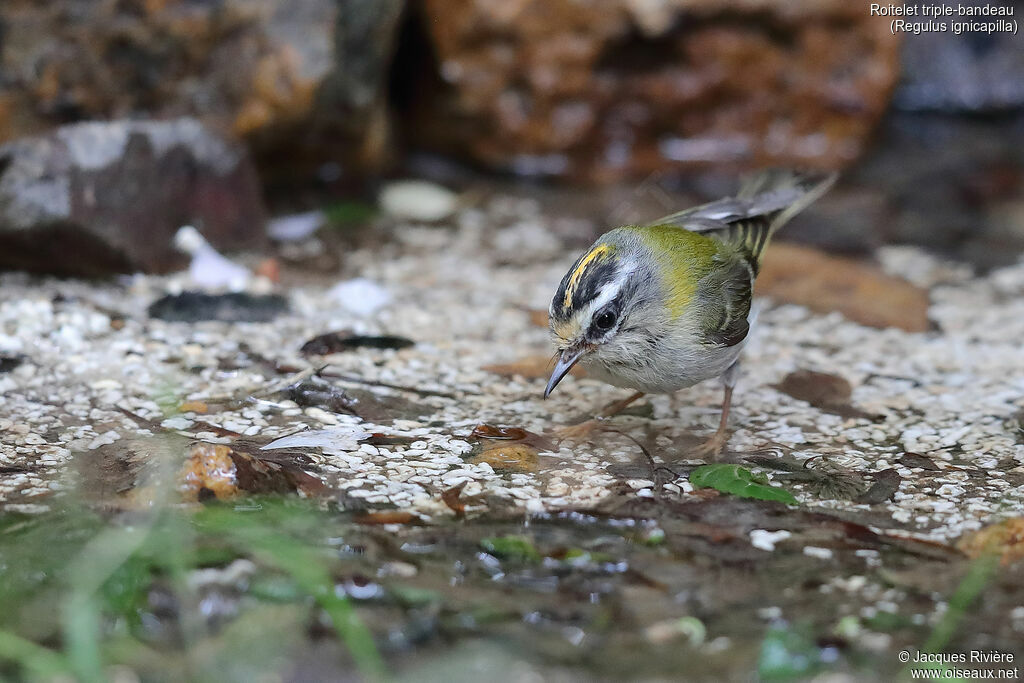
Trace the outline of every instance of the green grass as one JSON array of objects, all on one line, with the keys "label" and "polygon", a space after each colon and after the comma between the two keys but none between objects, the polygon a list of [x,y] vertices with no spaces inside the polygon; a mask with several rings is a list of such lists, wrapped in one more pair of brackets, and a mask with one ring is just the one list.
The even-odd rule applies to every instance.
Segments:
[{"label": "green grass", "polygon": [[[276,637],[277,618],[290,618],[297,630],[310,622],[300,614],[320,609],[329,619],[340,643],[364,679],[380,679],[386,673],[374,640],[345,595],[337,591],[333,577],[336,561],[323,541],[331,516],[302,501],[263,500],[242,510],[225,504],[193,508],[170,506],[106,520],[84,507],[73,506],[35,517],[8,515],[0,520],[0,566],[6,580],[0,583],[0,679],[45,680],[61,675],[89,683],[107,681],[109,665],[119,664],[165,676],[169,666],[189,680],[244,680],[253,671],[226,672],[231,664],[267,659],[267,655],[287,646],[287,638]],[[221,632],[212,632],[196,608],[199,598],[187,580],[193,569],[224,566],[241,557],[256,563],[258,580],[290,584],[270,601],[248,593],[239,603],[242,614]],[[143,615],[153,620],[148,601],[154,587],[173,596],[178,608],[167,626],[175,637],[162,636],[145,625]],[[263,643],[264,652],[257,651],[254,643]]]}]

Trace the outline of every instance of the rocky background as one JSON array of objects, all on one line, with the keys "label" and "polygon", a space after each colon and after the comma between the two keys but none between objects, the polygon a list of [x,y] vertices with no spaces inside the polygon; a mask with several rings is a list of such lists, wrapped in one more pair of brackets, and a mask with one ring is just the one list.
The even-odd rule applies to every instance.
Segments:
[{"label": "rocky background", "polygon": [[[843,0],[0,0],[0,272],[0,292],[0,680],[423,681],[732,680],[870,682],[912,678],[903,655],[981,652],[990,659],[932,670],[936,678],[1017,678],[1024,653],[1024,475],[1024,44],[1017,35],[889,35],[889,20]],[[722,392],[717,381],[637,402],[581,443],[560,432],[627,393],[575,374],[542,401],[552,361],[546,309],[556,285],[584,247],[611,225],[644,222],[735,190],[739,175],[770,164],[841,171],[836,187],[788,226],[768,251],[756,285],[760,311],[730,415],[730,444],[717,463],[692,458],[718,423]]]},{"label": "rocky background", "polygon": [[1013,35],[891,36],[886,22],[857,3],[829,0],[794,4],[785,0],[608,0],[582,5],[566,0],[221,0],[121,0],[117,2],[6,0],[0,7],[0,186],[0,267],[92,275],[133,270],[165,272],[183,263],[169,241],[178,224],[196,223],[217,248],[261,247],[265,207],[304,208],[327,197],[373,195],[382,180],[400,174],[428,175],[462,189],[484,178],[525,178],[565,188],[600,186],[602,199],[591,203],[597,230],[613,219],[625,186],[649,194],[728,192],[737,172],[770,164],[846,170],[839,190],[789,236],[833,249],[865,253],[882,243],[913,242],[989,267],[1011,261],[1024,243],[1024,209],[1021,204],[1024,121],[1023,51]]}]

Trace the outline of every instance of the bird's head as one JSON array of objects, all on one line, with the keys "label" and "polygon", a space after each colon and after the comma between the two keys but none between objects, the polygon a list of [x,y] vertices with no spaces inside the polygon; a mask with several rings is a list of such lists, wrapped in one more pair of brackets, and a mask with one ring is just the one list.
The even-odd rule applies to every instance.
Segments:
[{"label": "bird's head", "polygon": [[658,327],[656,317],[658,286],[649,265],[650,259],[641,258],[641,246],[628,239],[615,239],[617,231],[613,231],[583,254],[563,277],[549,307],[549,325],[559,356],[544,393],[546,398],[577,362],[600,361],[606,366],[633,361]]}]

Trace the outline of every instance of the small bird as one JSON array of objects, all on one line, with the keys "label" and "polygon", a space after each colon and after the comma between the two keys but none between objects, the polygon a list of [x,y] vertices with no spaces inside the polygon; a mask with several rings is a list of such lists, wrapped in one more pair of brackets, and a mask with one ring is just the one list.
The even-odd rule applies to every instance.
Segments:
[{"label": "small bird", "polygon": [[[717,456],[728,441],[727,421],[742,348],[750,333],[752,290],[766,246],[779,228],[829,189],[836,175],[812,177],[785,171],[766,171],[750,179],[737,195],[676,213],[647,225],[618,227],[602,235],[572,266],[561,281],[549,308],[549,326],[560,355],[543,394],[546,399],[572,367],[580,362],[590,376],[617,387],[634,389],[636,393],[601,412],[609,417],[647,393],[670,393],[719,376],[726,386],[718,431],[698,451],[698,455]],[[597,423],[591,421],[565,431],[569,435],[582,435]]]}]

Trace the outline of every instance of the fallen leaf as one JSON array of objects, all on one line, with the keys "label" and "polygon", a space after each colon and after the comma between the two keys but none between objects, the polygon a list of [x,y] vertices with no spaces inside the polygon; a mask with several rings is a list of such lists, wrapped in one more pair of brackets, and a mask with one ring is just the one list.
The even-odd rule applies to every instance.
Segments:
[{"label": "fallen leaf", "polygon": [[502,427],[486,424],[480,424],[474,428],[469,437],[478,440],[505,440],[519,442],[533,447],[540,451],[557,452],[557,448],[553,442],[545,436],[518,427]]},{"label": "fallen leaf", "polygon": [[986,526],[977,531],[966,534],[957,541],[956,547],[970,557],[975,558],[990,555],[1000,556],[1002,565],[1007,565],[1024,558],[1024,517],[1016,517]]},{"label": "fallen leaf", "polygon": [[287,398],[293,401],[301,407],[315,407],[322,408],[331,412],[355,414],[358,401],[341,388],[316,375],[313,375],[287,387],[284,392]]},{"label": "fallen leaf", "polygon": [[442,500],[455,514],[456,518],[460,519],[465,516],[465,504],[460,499],[461,493],[468,482],[464,481],[444,491],[441,496]]},{"label": "fallen leaf", "polygon": [[301,347],[300,352],[304,355],[326,355],[364,348],[395,350],[407,348],[414,346],[416,342],[404,337],[389,335],[370,336],[364,335],[355,335],[348,331],[336,331],[319,335],[309,340]]},{"label": "fallen leaf", "polygon": [[354,520],[357,524],[372,525],[397,524],[408,524],[414,522],[418,522],[419,518],[411,512],[400,510],[386,510],[367,513],[356,516]]},{"label": "fallen leaf", "polygon": [[771,486],[767,483],[767,478],[762,475],[758,476],[751,471],[737,465],[719,463],[698,467],[690,473],[689,481],[696,488],[709,488],[741,497],[780,502],[796,506],[798,502],[792,494],[785,489]]},{"label": "fallen leaf", "polygon": [[894,327],[911,332],[923,332],[929,330],[928,311],[929,298],[927,291],[904,280],[888,275],[878,267],[855,259],[831,255],[813,248],[776,242],[767,251],[754,293],[805,306],[818,313],[837,311],[852,321],[878,328]]},{"label": "fallen leaf", "polygon": [[[554,368],[554,356],[549,356],[538,355],[526,357],[514,362],[484,366],[482,370],[507,377],[518,376],[528,379],[547,379]],[[586,372],[578,365],[573,367],[569,374],[578,377],[584,377]]]},{"label": "fallen leaf", "polygon": [[185,401],[178,408],[179,412],[185,413],[190,412],[201,414],[205,414],[209,412],[209,407],[204,401]]},{"label": "fallen leaf", "polygon": [[855,499],[855,502],[863,504],[878,504],[891,499],[895,492],[899,489],[902,479],[898,472],[895,468],[889,468],[873,474],[874,480],[874,484],[862,495]]},{"label": "fallen leaf", "polygon": [[851,405],[852,388],[848,381],[840,376],[808,370],[798,370],[788,374],[776,388],[794,398],[805,401],[822,410],[846,417],[857,417],[872,418],[873,416]]},{"label": "fallen leaf", "polygon": [[242,292],[235,292],[223,294],[209,294],[202,292],[187,291],[177,294],[164,296],[150,305],[147,310],[150,317],[173,322],[193,322],[209,320],[215,320],[227,322],[269,322],[288,311],[288,300],[281,295],[254,295]]},{"label": "fallen leaf", "polygon": [[939,471],[940,469],[931,459],[920,454],[908,452],[903,455],[899,460],[900,463],[909,468],[918,468],[930,471]]},{"label": "fallen leaf", "polygon": [[535,472],[539,466],[538,451],[532,447],[522,443],[516,444],[502,445],[487,449],[469,459],[472,464],[488,463],[495,471],[506,472]]},{"label": "fallen leaf", "polygon": [[[844,467],[824,457],[812,459],[798,468],[775,476],[778,481],[804,482],[808,489],[818,497],[824,499],[853,500],[862,495],[867,487],[863,480],[862,474]],[[746,458],[747,461],[757,464],[757,458]],[[780,469],[778,465],[768,464],[769,467]]]},{"label": "fallen leaf", "polygon": [[375,432],[368,437],[362,440],[362,443],[366,443],[375,446],[402,445],[408,445],[415,442],[417,438],[397,435],[391,435]]},{"label": "fallen leaf", "polygon": [[521,440],[525,438],[527,434],[526,430],[514,427],[502,427],[486,424],[481,424],[473,428],[471,433],[471,437],[487,439],[506,440]]}]

